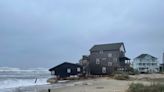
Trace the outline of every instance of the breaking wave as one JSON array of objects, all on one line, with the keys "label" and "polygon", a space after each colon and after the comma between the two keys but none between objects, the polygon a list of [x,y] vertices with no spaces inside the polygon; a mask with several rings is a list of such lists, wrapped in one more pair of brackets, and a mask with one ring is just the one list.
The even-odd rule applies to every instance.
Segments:
[{"label": "breaking wave", "polygon": [[12,88],[26,86],[38,85],[47,84],[47,82],[46,82],[49,77],[50,77],[50,73],[49,73],[48,69],[44,68],[40,68],[26,69],[22,69],[24,70],[17,68],[1,67],[0,68],[0,90],[10,88]]}]

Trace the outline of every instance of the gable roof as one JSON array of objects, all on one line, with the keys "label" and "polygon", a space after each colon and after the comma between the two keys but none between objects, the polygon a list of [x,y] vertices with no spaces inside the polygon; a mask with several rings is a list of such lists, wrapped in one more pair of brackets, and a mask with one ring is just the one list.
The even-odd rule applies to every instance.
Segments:
[{"label": "gable roof", "polygon": [[154,59],[158,59],[157,58],[151,55],[147,54],[142,54],[135,58],[136,59],[141,59],[147,56],[149,56]]},{"label": "gable roof", "polygon": [[63,65],[69,65],[79,67],[81,67],[81,65],[71,63],[67,62],[65,62],[63,63],[58,65],[54,67],[49,69],[49,71],[50,71],[54,70]]},{"label": "gable roof", "polygon": [[116,50],[121,49],[119,48],[123,45],[125,51],[126,51],[125,48],[124,43],[122,42],[118,43],[116,43],[104,44],[94,45],[90,50],[90,51],[94,51],[107,50]]}]

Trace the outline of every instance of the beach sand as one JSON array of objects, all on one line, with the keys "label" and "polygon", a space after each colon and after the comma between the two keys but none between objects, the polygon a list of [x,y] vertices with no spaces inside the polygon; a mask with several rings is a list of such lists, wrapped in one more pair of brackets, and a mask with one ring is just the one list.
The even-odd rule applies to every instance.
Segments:
[{"label": "beach sand", "polygon": [[[139,75],[134,75],[130,76],[130,80],[117,80],[107,77],[102,77],[94,79],[80,80],[70,81],[66,80],[60,81],[59,82],[55,84],[37,85],[24,87],[20,87],[11,89],[8,90],[10,91],[1,91],[0,89],[0,92],[49,92],[48,89],[50,89],[50,92],[126,92],[126,91],[131,83],[142,83],[146,85],[148,85],[152,83],[153,82],[147,79],[153,79],[164,78],[164,74],[141,74]],[[14,91],[11,91],[12,90]]]},{"label": "beach sand", "polygon": [[[116,80],[108,78],[97,78],[99,79],[95,79],[80,81],[66,84],[66,86],[65,87],[57,88],[51,88],[51,91],[49,92],[126,92],[127,88],[128,90],[129,84],[131,84],[133,82],[142,82],[143,84],[143,81],[129,81],[125,80],[125,81],[120,80]],[[40,91],[41,92],[48,92],[48,89]],[[145,82],[145,84],[147,83],[149,82]]]}]

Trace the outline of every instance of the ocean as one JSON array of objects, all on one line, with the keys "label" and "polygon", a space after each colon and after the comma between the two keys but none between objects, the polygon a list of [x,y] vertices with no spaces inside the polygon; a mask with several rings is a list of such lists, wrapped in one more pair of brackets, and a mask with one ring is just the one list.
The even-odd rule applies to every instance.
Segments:
[{"label": "ocean", "polygon": [[0,68],[0,92],[15,92],[12,90],[20,87],[34,86],[35,84],[36,86],[41,85],[48,84],[47,81],[47,79],[51,77],[50,72],[49,73],[48,69],[43,68],[29,69],[22,69],[24,70],[17,68],[1,67]]}]

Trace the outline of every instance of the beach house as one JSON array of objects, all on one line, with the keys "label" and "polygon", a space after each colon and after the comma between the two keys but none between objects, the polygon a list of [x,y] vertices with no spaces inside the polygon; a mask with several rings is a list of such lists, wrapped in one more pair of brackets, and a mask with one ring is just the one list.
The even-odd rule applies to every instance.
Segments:
[{"label": "beach house", "polygon": [[89,55],[83,55],[81,59],[80,58],[79,63],[83,68],[83,74],[87,75],[85,76],[90,75],[90,71],[89,68],[90,70],[89,65]]},{"label": "beach house", "polygon": [[130,65],[130,59],[125,56],[126,51],[125,48],[124,44],[122,41],[121,43],[117,43],[103,44],[94,45],[90,50],[89,61],[89,70],[91,75],[107,75],[111,74],[115,71],[127,71]]},{"label": "beach house", "polygon": [[133,68],[141,73],[154,73],[159,72],[159,62],[157,58],[151,55],[147,54],[142,54],[138,56],[139,57],[134,58],[132,65],[133,65]]},{"label": "beach house", "polygon": [[51,75],[54,75],[60,78],[73,77],[78,77],[81,73],[82,75],[83,68],[82,70],[82,66],[80,66],[80,65],[67,62],[65,62],[63,63],[58,65],[48,70],[51,72]]}]

